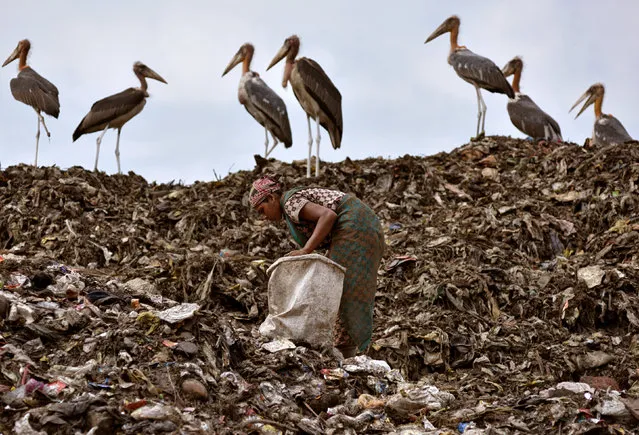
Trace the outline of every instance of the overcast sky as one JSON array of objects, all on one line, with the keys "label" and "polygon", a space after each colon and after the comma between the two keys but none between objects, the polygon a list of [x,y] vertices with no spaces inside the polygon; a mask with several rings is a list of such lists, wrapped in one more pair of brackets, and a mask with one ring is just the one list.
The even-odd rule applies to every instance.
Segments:
[{"label": "overcast sky", "polygon": [[[150,181],[210,181],[214,176],[254,167],[253,155],[264,152],[264,130],[237,101],[240,66],[222,78],[222,71],[242,43],[251,41],[256,49],[252,67],[286,101],[293,134],[293,147],[287,150],[280,145],[271,156],[284,161],[303,159],[307,156],[307,121],[290,88],[281,88],[283,62],[266,72],[265,68],[287,37],[296,33],[301,39],[300,53],[319,62],[343,95],[344,132],[341,150],[332,150],[328,133],[322,130],[321,159],[328,161],[383,156],[428,155],[460,146],[475,134],[477,106],[474,88],[460,79],[446,61],[449,48],[448,34],[424,45],[425,38],[452,13],[461,16],[459,43],[502,66],[517,54],[524,60],[521,88],[560,124],[565,139],[582,144],[591,133],[594,117],[592,108],[575,120],[569,108],[593,82],[606,84],[603,112],[615,114],[633,137],[639,137],[636,106],[639,96],[639,26],[635,26],[639,8],[637,1],[549,0],[522,1],[350,0],[301,1],[297,0],[120,1],[98,2],[61,0],[52,1],[0,0],[4,20],[0,30],[0,62],[4,61],[23,37],[31,40],[30,65],[60,89],[60,119],[46,118],[52,137],[41,136],[39,164],[67,168],[76,164],[92,170],[97,132],[72,142],[71,134],[95,101],[139,83],[132,71],[133,62],[141,60],[165,78],[169,85],[150,80],[147,107],[123,128],[120,146],[123,172],[134,171]],[[0,161],[3,167],[19,163],[33,163],[37,117],[31,108],[12,99],[8,83],[17,73],[17,61],[0,70]],[[505,95],[483,92],[487,106],[486,133],[524,137],[509,121]],[[117,170],[114,153],[116,132],[110,129],[102,142],[99,168],[111,174]]]}]

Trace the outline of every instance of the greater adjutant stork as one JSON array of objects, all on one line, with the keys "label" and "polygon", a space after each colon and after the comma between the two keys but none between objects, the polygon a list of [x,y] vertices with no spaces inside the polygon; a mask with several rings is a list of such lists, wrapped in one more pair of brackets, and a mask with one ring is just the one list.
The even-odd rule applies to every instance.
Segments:
[{"label": "greater adjutant stork", "polygon": [[510,99],[506,107],[513,125],[521,131],[534,139],[544,139],[550,141],[561,141],[562,139],[560,127],[557,122],[540,108],[528,95],[521,93],[519,87],[523,65],[523,60],[519,57],[515,57],[505,65],[502,71],[505,77],[513,75],[512,87],[515,94],[515,99]]},{"label": "greater adjutant stork", "polygon": [[575,120],[589,106],[594,103],[595,121],[593,129],[592,145],[612,145],[621,144],[633,140],[620,121],[610,114],[602,114],[602,104],[605,91],[603,84],[597,83],[589,88],[577,101],[570,109],[571,111],[584,100],[587,99],[580,111],[576,115]]},{"label": "greater adjutant stork", "polygon": [[[271,153],[280,141],[288,148],[292,146],[292,135],[285,102],[260,78],[258,73],[250,70],[250,66],[254,52],[254,46],[248,42],[242,46],[228,64],[222,75],[224,76],[239,63],[243,63],[241,76],[238,92],[238,97],[240,102],[259,124],[265,128],[265,158]],[[268,135],[270,131],[274,142],[272,148],[268,149],[269,141]]]},{"label": "greater adjutant stork", "polygon": [[[474,53],[464,46],[460,46],[457,41],[459,32],[460,20],[458,16],[451,16],[440,25],[425,41],[425,44],[445,33],[450,32],[450,52],[448,58],[448,62],[454,69],[460,78],[473,85],[476,89],[478,106],[477,139],[483,137],[485,117],[487,108],[481,94],[480,88],[490,92],[506,94],[510,98],[514,98],[515,94],[512,88],[498,67],[489,59]],[[480,120],[481,122],[481,133],[480,130]]]},{"label": "greater adjutant stork", "polygon": [[36,136],[36,148],[35,161],[34,165],[37,166],[40,131],[41,122],[49,138],[50,134],[47,127],[41,111],[57,119],[60,111],[59,94],[58,89],[50,82],[40,75],[27,64],[27,56],[30,49],[30,42],[26,39],[20,41],[15,49],[12,53],[5,61],[2,66],[3,67],[15,60],[19,58],[19,63],[18,67],[19,71],[18,76],[10,81],[11,92],[15,99],[32,107],[36,112],[38,119],[38,124]]},{"label": "greater adjutant stork", "polygon": [[318,63],[311,59],[304,57],[296,59],[299,49],[300,42],[298,36],[294,35],[285,40],[284,44],[272,60],[267,69],[271,68],[286,56],[282,85],[285,89],[290,80],[295,96],[307,115],[309,138],[309,144],[307,171],[307,177],[311,177],[311,157],[313,140],[310,119],[313,118],[317,124],[316,149],[316,160],[315,175],[319,177],[319,163],[320,125],[328,131],[334,149],[340,148],[343,130],[342,108],[341,103],[342,98],[339,91]]},{"label": "greater adjutant stork", "polygon": [[118,167],[118,173],[121,173],[120,162],[119,142],[121,130],[124,124],[142,111],[146,103],[146,99],[149,95],[147,91],[148,86],[146,78],[154,79],[166,84],[166,80],[147,66],[138,61],[133,64],[133,71],[140,81],[141,85],[139,88],[129,88],[123,91],[100,100],[93,104],[90,111],[82,120],[73,134],[73,142],[85,134],[102,131],[96,142],[96,154],[94,170],[97,171],[100,146],[103,137],[107,129],[111,128],[118,129],[115,153]]}]

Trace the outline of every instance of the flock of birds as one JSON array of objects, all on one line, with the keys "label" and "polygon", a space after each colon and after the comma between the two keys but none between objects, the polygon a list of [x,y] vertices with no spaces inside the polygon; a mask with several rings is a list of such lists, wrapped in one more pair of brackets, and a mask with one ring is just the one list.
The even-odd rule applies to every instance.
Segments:
[{"label": "flock of birds", "polygon": [[[530,97],[520,92],[519,87],[523,65],[521,58],[515,57],[502,69],[489,59],[481,56],[458,44],[460,20],[456,15],[445,20],[426,40],[425,44],[446,33],[450,33],[450,53],[447,60],[460,78],[474,86],[476,90],[478,109],[476,140],[484,136],[486,107],[480,89],[508,95],[507,111],[512,122],[521,132],[537,140],[562,141],[561,131],[557,122],[540,108]],[[316,123],[316,157],[315,174],[319,176],[320,125],[328,132],[332,146],[336,149],[340,147],[343,132],[342,99],[340,92],[317,62],[307,57],[298,57],[300,39],[294,34],[286,40],[267,68],[268,70],[285,58],[282,85],[285,89],[290,82],[294,94],[307,116],[309,134],[307,176],[311,177],[311,163],[313,139],[311,117]],[[243,44],[223,72],[222,77],[241,63],[242,71],[238,93],[239,101],[265,130],[265,158],[281,141],[287,149],[292,146],[293,140],[285,102],[260,78],[258,73],[250,69],[254,48],[250,43]],[[118,130],[115,151],[119,174],[120,170],[119,142],[121,130],[125,123],[143,110],[148,94],[146,77],[167,84],[161,76],[140,61],[133,64],[133,71],[140,81],[140,87],[128,89],[95,102],[73,133],[73,141],[88,133],[101,132],[96,141],[95,171],[97,170],[100,145],[104,135],[109,128]],[[11,92],[15,99],[32,107],[38,116],[35,165],[37,166],[38,148],[41,123],[48,137],[51,136],[41,112],[57,118],[60,112],[59,93],[55,86],[26,64],[31,43],[23,39],[4,63],[3,67],[17,59],[19,73],[10,83]],[[576,118],[593,103],[595,115],[592,143],[598,145],[620,144],[633,140],[621,123],[611,115],[601,113],[605,87],[600,83],[595,83],[572,106],[571,111],[585,100]],[[269,149],[269,132],[274,142]],[[512,86],[506,78],[513,75]]]},{"label": "flock of birds", "polygon": [[[118,173],[121,173],[120,163],[119,142],[121,130],[125,123],[142,111],[149,95],[147,91],[148,87],[146,77],[167,83],[162,77],[147,66],[137,61],[133,66],[133,70],[142,85],[138,88],[130,88],[95,102],[88,113],[82,120],[73,134],[73,142],[85,134],[101,131],[96,143],[96,155],[94,171],[97,169],[100,145],[103,137],[107,129],[112,128],[118,130],[115,154],[118,167]],[[50,138],[50,133],[47,128],[42,112],[53,117],[57,118],[60,111],[59,93],[57,87],[40,75],[27,64],[27,56],[30,49],[30,42],[26,39],[20,41],[15,49],[2,65],[3,67],[19,58],[18,76],[10,81],[11,92],[15,99],[32,107],[38,116],[38,126],[36,136],[36,145],[35,166],[37,166],[38,150],[41,123]]]}]

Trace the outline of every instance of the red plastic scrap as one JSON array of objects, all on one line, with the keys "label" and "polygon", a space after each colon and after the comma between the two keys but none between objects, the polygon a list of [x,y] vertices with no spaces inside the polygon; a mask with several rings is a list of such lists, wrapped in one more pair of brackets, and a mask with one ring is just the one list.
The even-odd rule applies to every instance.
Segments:
[{"label": "red plastic scrap", "polygon": [[56,396],[65,388],[66,388],[67,384],[59,380],[57,380],[46,385],[44,389],[49,395]]},{"label": "red plastic scrap", "polygon": [[128,402],[130,403],[125,402],[124,406],[124,409],[131,412],[136,410],[147,404],[147,401],[144,399],[143,399],[133,402]]},{"label": "red plastic scrap", "polygon": [[26,364],[23,370],[20,385],[24,385],[27,383],[29,372],[29,364]]},{"label": "red plastic scrap", "polygon": [[162,343],[163,345],[169,348],[173,348],[177,346],[178,343],[171,341],[167,339],[166,339],[162,341]]}]

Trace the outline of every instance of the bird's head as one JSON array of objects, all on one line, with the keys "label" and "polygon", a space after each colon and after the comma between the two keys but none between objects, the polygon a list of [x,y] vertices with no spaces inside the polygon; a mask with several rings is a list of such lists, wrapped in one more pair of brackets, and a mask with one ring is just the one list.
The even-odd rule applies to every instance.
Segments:
[{"label": "bird's head", "polygon": [[520,72],[523,68],[523,61],[518,55],[511,60],[502,68],[502,72],[505,77],[507,77],[514,74],[519,71]]},{"label": "bird's head", "polygon": [[2,67],[6,66],[7,65],[13,61],[19,58],[20,54],[23,52],[28,52],[30,48],[30,44],[29,40],[25,39],[20,41],[19,42],[17,46],[11,54],[5,61],[2,65]]},{"label": "bird's head", "polygon": [[136,75],[156,80],[161,82],[167,84],[166,80],[157,73],[147,66],[141,62],[138,61],[134,63],[133,70]]},{"label": "bird's head", "polygon": [[[583,101],[586,100],[582,107],[575,117],[575,119],[588,107],[594,103],[599,99],[603,99],[604,93],[605,92],[604,85],[600,83],[596,83],[589,88],[576,102],[571,108],[570,111],[571,111]],[[597,110],[597,106],[595,106],[595,110]]]},{"label": "bird's head", "polygon": [[456,29],[458,29],[460,24],[460,20],[458,16],[454,15],[444,21],[426,40],[425,43],[427,43],[447,32],[451,32]]},{"label": "bird's head", "polygon": [[267,68],[268,71],[271,68],[284,58],[288,56],[288,57],[292,62],[299,51],[300,41],[298,35],[292,35],[284,41],[284,43]]},{"label": "bird's head", "polygon": [[222,75],[223,76],[225,75],[237,65],[244,61],[246,59],[251,58],[254,52],[254,46],[249,43],[244,43],[240,48],[231,60],[225,69]]}]

